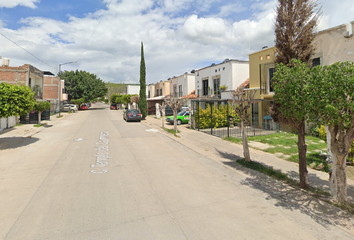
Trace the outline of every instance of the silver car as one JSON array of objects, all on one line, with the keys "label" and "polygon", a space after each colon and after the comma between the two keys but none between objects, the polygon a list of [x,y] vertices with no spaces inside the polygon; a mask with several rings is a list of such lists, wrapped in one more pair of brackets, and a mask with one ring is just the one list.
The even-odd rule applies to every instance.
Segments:
[{"label": "silver car", "polygon": [[61,111],[63,111],[70,112],[68,111],[76,112],[78,111],[78,107],[74,104],[64,104],[63,106],[63,110]]}]

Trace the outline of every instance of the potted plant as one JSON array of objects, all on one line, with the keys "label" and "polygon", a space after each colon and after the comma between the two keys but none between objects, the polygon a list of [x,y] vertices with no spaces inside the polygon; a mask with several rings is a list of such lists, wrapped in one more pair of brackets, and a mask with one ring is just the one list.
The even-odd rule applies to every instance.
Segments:
[{"label": "potted plant", "polygon": [[226,85],[222,85],[220,86],[219,87],[220,91],[224,91],[227,90],[227,86]]}]

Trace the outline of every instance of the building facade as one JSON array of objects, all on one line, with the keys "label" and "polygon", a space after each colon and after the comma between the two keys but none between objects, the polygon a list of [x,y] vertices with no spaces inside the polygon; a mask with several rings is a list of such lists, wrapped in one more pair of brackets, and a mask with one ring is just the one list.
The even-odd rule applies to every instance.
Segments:
[{"label": "building facade", "polygon": [[[245,61],[225,59],[222,63],[214,64],[214,63],[207,67],[199,69],[195,71],[195,86],[196,94],[201,98],[208,98],[212,97],[217,98],[221,98],[222,96],[221,91],[233,91],[249,77],[249,62]],[[226,87],[221,90],[221,86]]]}]

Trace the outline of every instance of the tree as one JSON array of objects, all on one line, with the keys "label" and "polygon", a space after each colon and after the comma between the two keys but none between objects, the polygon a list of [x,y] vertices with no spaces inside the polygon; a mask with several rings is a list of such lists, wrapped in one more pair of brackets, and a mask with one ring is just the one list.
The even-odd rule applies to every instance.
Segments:
[{"label": "tree", "polygon": [[170,99],[166,99],[165,101],[166,105],[170,106],[171,107],[173,111],[174,121],[174,130],[176,134],[177,132],[177,110],[181,108],[183,106],[184,102],[184,100],[171,97]]},{"label": "tree", "polygon": [[341,62],[329,66],[321,67],[319,66],[314,69],[313,80],[310,89],[312,93],[310,105],[314,115],[318,117],[323,124],[328,126],[331,138],[330,142],[330,146],[332,154],[332,163],[331,168],[332,172],[330,180],[330,187],[332,196],[339,202],[343,204],[348,204],[347,191],[347,184],[345,168],[346,168],[346,160],[349,150],[354,139],[354,93],[353,89],[354,83],[354,62]]},{"label": "tree", "polygon": [[276,63],[288,64],[293,59],[297,59],[309,63],[315,50],[314,46],[312,45],[315,37],[315,28],[317,25],[318,20],[321,14],[316,0],[279,0],[276,12],[277,13],[275,25],[275,37],[276,35],[275,45],[277,52]]},{"label": "tree", "polygon": [[167,103],[163,102],[160,104],[159,105],[161,109],[162,115],[161,122],[162,120],[162,128],[166,127],[164,126],[165,120],[165,110],[166,104]]},{"label": "tree", "polygon": [[143,42],[141,42],[141,53],[140,72],[140,88],[139,97],[140,95],[139,102],[139,108],[141,112],[143,121],[146,118],[147,114],[147,108],[146,89],[146,70],[144,57]]},{"label": "tree", "polygon": [[273,79],[275,93],[274,98],[278,104],[276,120],[285,123],[287,123],[297,130],[298,136],[298,141],[299,169],[300,187],[305,188],[309,187],[308,178],[307,163],[306,158],[307,146],[305,140],[305,125],[309,112],[309,100],[310,102],[308,86],[311,81],[311,70],[308,66],[308,64],[295,59],[290,62],[289,66],[282,63],[277,64]]},{"label": "tree", "polygon": [[85,102],[91,101],[96,98],[105,96],[107,92],[107,88],[104,82],[95,75],[85,71],[81,71],[75,70],[77,71],[69,71],[71,72],[66,71],[59,74],[61,79],[65,79],[65,91],[69,96],[69,100],[74,99],[78,99],[83,98]]},{"label": "tree", "polygon": [[30,87],[22,85],[22,86],[7,84],[9,83],[0,83],[0,118],[6,118],[12,116],[20,116],[28,113],[32,110],[35,103],[34,94],[30,88]]},{"label": "tree", "polygon": [[126,94],[126,90],[127,88],[126,84],[122,83],[114,83],[108,82],[106,83],[105,83],[107,90],[107,97],[110,101],[112,95],[119,95]]},{"label": "tree", "polygon": [[239,88],[233,93],[233,102],[232,106],[235,111],[239,117],[240,119],[240,127],[242,135],[243,149],[243,151],[244,157],[246,161],[251,161],[247,138],[247,131],[246,127],[249,122],[249,110],[253,103],[256,103],[255,99],[255,95],[257,91],[255,89],[249,90],[246,91],[244,86],[243,86]]},{"label": "tree", "polygon": [[[308,64],[309,64],[315,49],[312,44],[315,37],[315,28],[321,13],[316,0],[279,0],[276,12],[277,13],[275,25],[275,37],[276,35],[275,45],[277,53],[275,63],[283,63],[283,67],[291,62],[292,59],[297,59]],[[295,122],[291,119],[287,119],[285,114],[280,113],[281,104],[282,103],[276,100],[271,109],[273,119],[277,122],[284,122],[282,123],[293,122],[298,132],[299,166],[300,186],[304,188],[308,188],[306,157],[307,146],[304,140],[305,136],[304,128],[305,124],[305,118],[302,118],[302,123],[298,122],[302,117],[296,118]],[[288,97],[297,98],[287,93],[283,93],[277,97],[285,95]],[[297,88],[294,86],[289,86],[290,89]],[[275,89],[275,94],[277,94],[277,90]],[[279,83],[283,85],[287,83]],[[276,73],[278,70],[276,66]]]},{"label": "tree", "polygon": [[34,110],[38,112],[38,124],[41,124],[41,116],[42,112],[48,109],[50,109],[51,105],[51,103],[47,101],[37,101],[34,106]]},{"label": "tree", "polygon": [[80,98],[78,99],[71,99],[71,102],[75,104],[79,107],[82,106],[80,105],[86,102],[84,98]]}]

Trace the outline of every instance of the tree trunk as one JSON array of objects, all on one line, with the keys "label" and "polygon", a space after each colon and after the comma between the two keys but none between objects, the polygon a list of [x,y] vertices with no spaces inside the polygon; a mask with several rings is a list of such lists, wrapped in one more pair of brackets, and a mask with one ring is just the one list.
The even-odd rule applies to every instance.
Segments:
[{"label": "tree trunk", "polygon": [[305,189],[309,187],[308,178],[307,163],[306,154],[307,150],[307,146],[305,140],[305,122],[303,121],[299,124],[298,129],[298,144],[299,164],[299,173],[300,183],[300,187]]},{"label": "tree trunk", "polygon": [[243,150],[244,157],[246,161],[251,161],[249,149],[248,144],[247,137],[247,133],[246,128],[244,124],[243,120],[241,120],[240,125],[242,133]]},{"label": "tree trunk", "polygon": [[351,138],[345,140],[348,142],[341,142],[336,139],[344,139],[343,134],[345,133],[337,133],[337,136],[333,136],[334,132],[331,128],[331,145],[332,159],[331,170],[332,172],[330,180],[330,185],[331,195],[340,203],[345,205],[349,203],[347,196],[347,182],[345,169],[346,167],[346,159],[352,140]]},{"label": "tree trunk", "polygon": [[176,134],[177,132],[177,109],[174,108],[173,110],[174,120],[174,130]]},{"label": "tree trunk", "polygon": [[41,122],[41,116],[42,112],[39,111],[38,114],[38,123],[40,126]]},{"label": "tree trunk", "polygon": [[165,112],[163,108],[162,111],[162,128],[166,127],[165,126],[165,121],[164,123],[165,119]]}]

